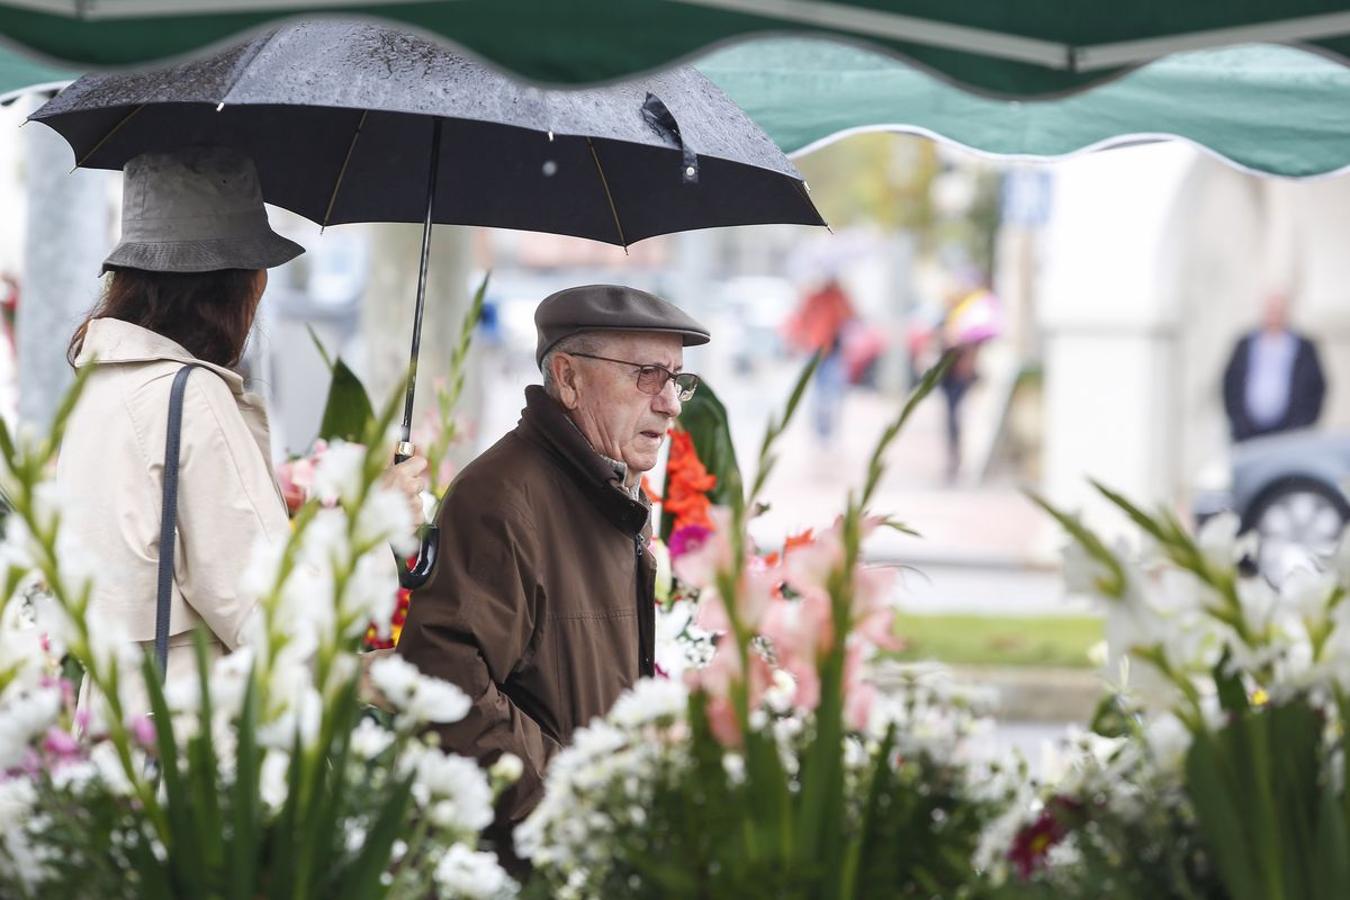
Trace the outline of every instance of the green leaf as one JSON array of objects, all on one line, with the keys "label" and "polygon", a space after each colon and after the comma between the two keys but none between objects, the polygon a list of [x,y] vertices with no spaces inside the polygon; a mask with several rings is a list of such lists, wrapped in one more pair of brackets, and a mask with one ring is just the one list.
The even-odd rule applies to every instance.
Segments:
[{"label": "green leaf", "polygon": [[911,537],[922,538],[922,534],[902,521],[894,518],[888,518],[879,523],[881,527],[886,528]]},{"label": "green leaf", "polygon": [[340,358],[333,362],[331,383],[322,418],[318,437],[329,442],[338,439],[350,442],[361,442],[374,418],[374,411],[368,392],[355,374]]},{"label": "green leaf", "polygon": [[[717,484],[709,493],[709,501],[719,505],[729,505],[743,489],[726,409],[710,386],[704,381],[693,397],[684,404],[679,419],[679,427],[689,433],[699,458],[707,470],[717,478]],[[663,539],[668,539],[673,525],[673,517],[663,515],[661,532]]]},{"label": "green leaf", "polygon": [[1236,672],[1227,672],[1231,658],[1230,648],[1225,647],[1222,657],[1214,667],[1212,673],[1221,707],[1226,712],[1233,714],[1243,714],[1249,711],[1250,705],[1240,674]]},{"label": "green leaf", "polygon": [[1350,894],[1350,835],[1340,803],[1332,791],[1324,791],[1320,798],[1317,832],[1316,860],[1312,876],[1311,900],[1340,900]]},{"label": "green leaf", "polygon": [[227,865],[227,897],[231,900],[250,900],[261,892],[257,883],[258,865],[263,843],[263,829],[260,793],[261,768],[263,752],[257,741],[258,707],[259,700],[258,679],[255,662],[248,675],[237,731],[236,776],[231,792],[230,808],[233,832],[228,848]]},{"label": "green leaf", "polygon": [[733,508],[749,508],[753,506],[777,462],[773,449],[777,441],[785,431],[792,420],[810,381],[817,369],[822,358],[820,353],[816,353],[808,362],[799,375],[794,385],[787,404],[780,417],[771,419],[763,439],[758,459],[758,467],[755,479],[748,497],[736,497]]},{"label": "green leaf", "polygon": [[953,351],[949,351],[922,376],[919,383],[911,391],[898,416],[885,430],[875,446],[869,462],[867,480],[858,505],[860,509],[867,509],[884,470],[884,460],[887,451],[902,431],[914,411],[939,383],[951,366],[955,357]]},{"label": "green leaf", "polygon": [[1127,584],[1124,567],[1116,556],[1096,534],[1080,522],[1077,517],[1055,507],[1046,499],[1035,491],[1027,490],[1025,495],[1034,503],[1056,520],[1083,549],[1095,560],[1107,569],[1110,578],[1104,583],[1097,586],[1109,596],[1119,600],[1124,594]]},{"label": "green leaf", "polygon": [[345,868],[339,900],[356,900],[379,895],[379,878],[389,865],[394,842],[402,837],[412,796],[412,775],[395,782],[375,817],[361,850],[352,864]]},{"label": "green leaf", "polygon": [[311,325],[307,324],[306,329],[313,343],[330,373],[333,371],[335,362],[322,342],[317,333]]},{"label": "green leaf", "polygon": [[199,848],[193,838],[195,831],[190,794],[179,768],[178,749],[157,663],[151,653],[147,651],[142,662],[142,671],[156,728],[156,745],[164,808],[167,815],[169,830],[165,848],[168,853],[168,874],[174,885],[175,892],[185,896],[204,896],[208,888],[203,879],[204,865]]},{"label": "green leaf", "polygon": [[1206,732],[1195,736],[1186,761],[1187,788],[1196,811],[1199,826],[1223,880],[1234,900],[1266,900],[1255,857],[1244,833],[1244,815],[1249,813],[1238,804],[1243,786],[1235,783],[1236,779],[1214,736]]}]

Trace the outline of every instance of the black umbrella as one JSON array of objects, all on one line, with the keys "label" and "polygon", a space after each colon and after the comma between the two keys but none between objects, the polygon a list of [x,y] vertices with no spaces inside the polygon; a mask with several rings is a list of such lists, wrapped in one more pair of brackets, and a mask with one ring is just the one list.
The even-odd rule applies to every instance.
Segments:
[{"label": "black umbrella", "polygon": [[421,222],[425,224],[402,434],[409,441],[431,224],[483,225],[572,235],[624,246],[655,235],[707,227],[768,223],[825,224],[808,197],[801,176],[770,138],[712,83],[689,67],[622,84],[578,91],[547,90],[524,85],[416,35],[373,24],[321,21],[294,23],[208,58],[151,72],[83,76],[32,115],[70,142],[79,166],[117,170],[138,154],[201,145],[232,146],[257,164],[265,200],[324,225],[361,222]]}]

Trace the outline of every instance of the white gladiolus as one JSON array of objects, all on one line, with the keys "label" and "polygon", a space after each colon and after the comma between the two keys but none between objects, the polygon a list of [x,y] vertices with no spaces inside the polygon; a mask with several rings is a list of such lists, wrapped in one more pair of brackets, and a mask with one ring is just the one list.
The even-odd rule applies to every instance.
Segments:
[{"label": "white gladiolus", "polygon": [[392,615],[396,606],[398,585],[394,562],[385,546],[381,545],[376,553],[370,553],[359,559],[345,587],[341,602],[342,611],[353,621],[352,637],[364,632],[368,622],[374,621],[382,635],[387,635]]},{"label": "white gladiolus", "polygon": [[512,883],[492,853],[473,851],[463,845],[455,844],[443,855],[435,870],[434,877],[441,896],[455,900],[486,900],[506,894],[511,890]]},{"label": "white gladiolus", "polygon": [[672,679],[645,678],[641,680],[615,702],[608,717],[610,721],[622,728],[633,729],[652,722],[671,721],[684,718],[687,711],[688,701],[688,691],[683,682]]},{"label": "white gladiolus", "polygon": [[655,572],[655,597],[658,604],[664,604],[669,601],[673,587],[673,572],[669,549],[663,541],[654,539],[648,543],[648,548],[652,554],[656,563]]},{"label": "white gladiolus", "polygon": [[353,731],[351,739],[351,749],[360,759],[371,760],[377,757],[391,746],[394,739],[394,735],[367,718],[362,720]]},{"label": "white gladiolus", "polygon": [[523,762],[517,755],[508,752],[502,754],[492,765],[489,770],[490,777],[495,780],[507,783],[513,783],[520,779],[524,770]]},{"label": "white gladiolus", "polygon": [[446,724],[460,721],[466,716],[472,704],[468,696],[457,686],[450,682],[425,676],[419,676],[408,702],[403,711],[408,720],[415,723],[435,723]]},{"label": "white gladiolus", "polygon": [[378,486],[371,490],[357,516],[356,525],[356,538],[358,542],[391,543],[398,552],[407,555],[417,552],[418,544],[415,536],[413,520],[406,497],[399,491]]},{"label": "white gladiolus", "polygon": [[33,739],[46,732],[56,721],[61,709],[62,693],[59,684],[48,680],[39,683],[23,684],[11,684],[0,697],[0,772],[16,767],[22,760],[28,745]]},{"label": "white gladiolus", "polygon": [[401,709],[407,706],[422,674],[416,667],[397,654],[387,654],[371,664],[369,671],[371,683],[386,699],[396,707]]},{"label": "white gladiolus", "polygon": [[14,883],[23,886],[26,892],[33,892],[47,876],[45,863],[35,851],[25,827],[31,823],[33,807],[38,798],[32,782],[25,778],[0,778],[0,883]]},{"label": "white gladiolus", "polygon": [[1204,555],[1208,564],[1219,571],[1231,569],[1243,556],[1248,546],[1247,542],[1239,538],[1240,521],[1237,515],[1229,510],[1210,517],[1202,526],[1196,536],[1196,543]]},{"label": "white gladiolus", "polygon": [[354,502],[362,484],[362,469],[366,452],[364,447],[358,444],[339,441],[330,444],[316,466],[311,494],[326,504],[338,502]]},{"label": "white gladiolus", "polygon": [[266,807],[274,811],[279,809],[285,804],[289,789],[287,779],[290,757],[285,751],[273,749],[267,752],[260,771],[260,796]]},{"label": "white gladiolus", "polygon": [[416,763],[413,794],[419,805],[430,812],[434,823],[440,827],[461,831],[478,831],[488,826],[493,820],[492,792],[484,773],[474,761],[455,755],[430,750],[421,754]]}]

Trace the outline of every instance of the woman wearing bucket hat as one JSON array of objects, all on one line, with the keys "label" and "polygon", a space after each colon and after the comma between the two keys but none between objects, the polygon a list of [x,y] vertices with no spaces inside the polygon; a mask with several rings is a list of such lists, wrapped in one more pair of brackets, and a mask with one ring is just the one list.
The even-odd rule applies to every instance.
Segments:
[{"label": "woman wearing bucket hat", "polygon": [[[122,238],[103,265],[110,274],[105,293],[71,338],[68,359],[76,369],[98,362],[68,422],[58,465],[58,480],[71,505],[67,521],[98,573],[92,604],[103,620],[126,628],[126,639],[150,648],[158,640],[167,682],[192,671],[192,634],[199,623],[210,629],[214,654],[237,648],[254,604],[239,591],[239,577],[259,542],[285,542],[289,530],[287,512],[271,464],[267,417],[259,397],[245,391],[243,378],[236,372],[267,280],[267,270],[299,255],[304,248],[270,230],[253,162],[222,148],[201,148],[174,153],[150,153],[129,161],[124,170]],[[391,477],[408,496],[419,520],[424,460],[416,457],[394,468]],[[177,454],[165,445],[170,433],[171,394],[180,392],[181,416]],[[161,570],[161,527],[175,521],[161,510],[176,511],[176,536]],[[130,708],[145,709],[143,696],[123,698]],[[173,458],[177,459],[176,504],[173,500]],[[397,588],[392,564],[390,590]]]}]

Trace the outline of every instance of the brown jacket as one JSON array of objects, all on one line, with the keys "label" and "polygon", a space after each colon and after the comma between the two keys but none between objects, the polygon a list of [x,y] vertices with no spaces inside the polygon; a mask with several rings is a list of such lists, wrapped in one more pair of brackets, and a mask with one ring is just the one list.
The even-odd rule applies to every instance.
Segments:
[{"label": "brown jacket", "polygon": [[519,425],[462,471],[438,515],[441,537],[437,571],[413,599],[397,651],[426,673],[458,683],[474,701],[466,720],[441,729],[442,747],[489,763],[508,750],[524,761],[523,779],[503,797],[498,818],[511,825],[523,818],[540,799],[545,765],[578,727],[607,711],[619,694],[653,669],[655,564],[645,544],[649,529],[649,505],[622,491],[614,466],[594,451],[563,409],[538,386],[531,386]]}]

